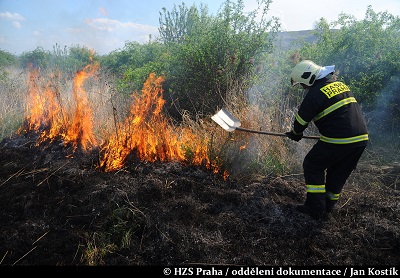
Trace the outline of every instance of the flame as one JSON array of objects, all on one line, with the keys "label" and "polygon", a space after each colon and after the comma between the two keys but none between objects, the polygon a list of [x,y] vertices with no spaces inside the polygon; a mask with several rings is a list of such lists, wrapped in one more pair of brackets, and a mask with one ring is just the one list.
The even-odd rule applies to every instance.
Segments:
[{"label": "flame", "polygon": [[39,131],[42,125],[46,123],[45,119],[46,109],[45,110],[46,104],[46,97],[42,96],[41,91],[38,85],[39,77],[39,69],[33,69],[29,71],[28,82],[28,91],[29,93],[27,98],[28,102],[26,108],[27,112],[26,121],[26,127],[24,127],[23,131]]},{"label": "flame", "polygon": [[93,118],[87,95],[83,87],[84,81],[98,69],[98,65],[88,65],[83,70],[78,72],[74,78],[73,95],[74,105],[74,109],[71,115],[63,113],[61,97],[52,90],[51,84],[47,84],[43,90],[42,90],[39,84],[39,69],[31,69],[28,80],[29,92],[27,100],[27,114],[25,127],[20,128],[19,132],[30,132],[28,131],[40,132],[37,143],[37,145],[47,141],[51,142],[57,138],[61,138],[65,145],[71,144],[74,152],[78,147],[83,150],[87,150],[96,145],[96,140],[93,134]]},{"label": "flame", "polygon": [[60,126],[61,126],[59,114],[61,113],[61,107],[54,92],[50,89],[51,85],[47,85],[42,92],[39,84],[40,80],[39,73],[39,69],[30,68],[28,79],[28,93],[26,109],[26,118],[25,125],[19,129],[18,133],[32,131],[41,133],[38,140],[37,145],[48,138],[53,139],[55,135],[60,133]]},{"label": "flame", "polygon": [[47,86],[44,91],[44,97],[46,100],[46,110],[45,117],[42,118],[44,122],[48,128],[43,130],[38,139],[37,145],[47,140],[53,141],[61,132],[63,128],[65,123],[65,118],[61,117],[62,113],[61,107],[59,103],[57,95]]},{"label": "flame", "polygon": [[191,163],[198,164],[208,162],[206,144],[188,128],[180,128],[174,127],[162,113],[162,109],[164,105],[165,101],[162,97],[163,92],[162,87],[163,77],[157,77],[152,72],[144,84],[141,95],[137,94],[133,95],[133,103],[130,110],[130,114],[123,123],[118,125],[118,132],[114,134],[102,148],[103,157],[100,166],[107,171],[111,171],[119,169],[123,166],[128,155],[134,151],[141,160],[151,162],[160,161],[164,162],[169,161],[187,161],[189,152],[191,155]]},{"label": "flame", "polygon": [[64,144],[72,144],[74,151],[79,146],[82,150],[87,150],[97,145],[95,137],[93,133],[93,113],[89,103],[87,95],[83,87],[83,83],[88,77],[93,76],[94,72],[99,68],[98,63],[93,65],[87,65],[83,70],[78,72],[74,79],[73,93],[73,97],[75,102],[75,108],[73,114],[73,118],[70,126],[69,126],[67,131],[64,135]]},{"label": "flame", "polygon": [[[134,155],[142,161],[155,162],[163,162],[176,161],[196,165],[203,165],[215,173],[219,173],[219,168],[216,163],[210,160],[208,156],[209,133],[199,130],[195,131],[187,125],[177,126],[173,125],[171,120],[162,113],[165,102],[163,95],[162,84],[165,78],[151,73],[144,84],[140,93],[134,92],[132,96],[132,104],[127,117],[121,122],[115,124],[115,132],[103,130],[106,138],[101,138],[103,142],[100,146],[100,162],[97,166],[107,172],[113,171],[123,168],[129,155]],[[68,101],[68,107],[62,98],[58,87],[50,82],[41,88],[40,84],[39,71],[34,69],[30,71],[28,80],[29,90],[25,128],[19,130],[27,132],[32,131],[39,133],[37,145],[57,139],[62,140],[64,146],[72,146],[72,153],[78,149],[85,151],[98,146],[98,141],[94,135],[94,118],[88,95],[84,89],[84,82],[98,70],[98,64],[90,64],[77,73],[73,79],[72,101]],[[226,180],[228,176],[226,171],[222,174]],[[68,157],[72,157],[71,153]]]}]

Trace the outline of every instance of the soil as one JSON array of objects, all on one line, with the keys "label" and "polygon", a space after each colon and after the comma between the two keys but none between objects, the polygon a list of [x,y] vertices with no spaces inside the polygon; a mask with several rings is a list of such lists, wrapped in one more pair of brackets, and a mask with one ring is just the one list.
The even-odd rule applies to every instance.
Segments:
[{"label": "soil", "polygon": [[21,137],[3,140],[0,145],[0,266],[30,266],[34,265],[61,266],[102,266],[211,265],[314,266],[322,265],[335,266],[351,265],[356,266],[398,266],[400,261],[400,194],[397,187],[400,173],[399,164],[379,169],[371,165],[361,165],[352,175],[345,186],[336,211],[325,220],[316,220],[295,210],[295,206],[304,202],[305,188],[302,175],[291,175],[279,177],[261,176],[243,179],[223,178],[200,166],[186,166],[180,163],[146,163],[130,157],[123,169],[110,173],[99,170],[96,166],[98,154],[95,150],[90,153],[76,153],[69,155],[68,148],[56,143],[38,147],[30,137]]}]

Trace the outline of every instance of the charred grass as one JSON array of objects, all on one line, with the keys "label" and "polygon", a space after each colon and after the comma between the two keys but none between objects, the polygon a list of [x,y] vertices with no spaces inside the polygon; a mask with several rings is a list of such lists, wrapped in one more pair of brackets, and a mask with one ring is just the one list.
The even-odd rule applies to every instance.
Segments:
[{"label": "charred grass", "polygon": [[[27,137],[13,140],[3,140],[0,147],[0,220],[2,227],[0,234],[0,265],[7,265],[183,265],[207,264],[220,265],[398,265],[400,245],[399,212],[400,196],[397,186],[386,186],[386,179],[382,178],[385,170],[362,165],[355,171],[345,187],[337,210],[327,221],[318,221],[297,212],[293,206],[302,202],[305,194],[301,175],[274,176],[255,176],[242,180],[231,178],[225,179],[200,166],[186,166],[181,163],[147,163],[131,157],[124,168],[107,174],[93,167],[98,157],[96,151],[67,158],[55,143],[45,149],[36,147]],[[395,164],[390,171],[390,175],[400,175],[399,169]]]}]

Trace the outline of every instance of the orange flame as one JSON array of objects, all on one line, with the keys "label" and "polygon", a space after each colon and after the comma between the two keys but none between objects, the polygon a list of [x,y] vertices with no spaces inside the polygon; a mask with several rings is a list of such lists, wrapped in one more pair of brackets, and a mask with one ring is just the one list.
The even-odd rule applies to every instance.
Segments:
[{"label": "orange flame", "polygon": [[63,120],[59,116],[61,109],[59,102],[57,100],[56,94],[52,91],[48,85],[42,91],[39,85],[40,78],[39,75],[39,69],[31,69],[29,72],[28,81],[29,93],[28,93],[26,110],[27,110],[26,122],[25,126],[19,129],[18,133],[31,131],[38,132],[42,132],[38,140],[37,144],[49,138],[52,139],[55,134],[59,134],[60,125],[60,120]]},{"label": "orange flame", "polygon": [[141,160],[150,162],[159,161],[185,161],[188,159],[187,154],[188,149],[190,150],[192,163],[198,164],[207,160],[208,162],[206,144],[200,143],[200,139],[195,136],[193,132],[186,128],[174,128],[169,122],[167,118],[163,116],[162,109],[165,101],[162,97],[163,90],[161,85],[164,80],[162,76],[157,78],[152,72],[143,87],[141,96],[137,94],[133,96],[133,103],[130,110],[130,114],[123,124],[118,124],[118,133],[111,137],[106,145],[102,148],[103,156],[100,166],[107,171],[111,171],[119,169],[123,166],[128,155],[134,151]]},{"label": "orange flame", "polygon": [[27,112],[27,116],[26,118],[27,122],[27,126],[25,127],[24,131],[39,131],[42,125],[42,124],[46,124],[45,113],[46,115],[46,97],[42,96],[41,91],[38,85],[39,77],[39,69],[33,69],[29,72],[28,81],[28,86],[29,90],[27,107],[26,108]]},{"label": "orange flame", "polygon": [[71,117],[63,114],[60,96],[52,91],[49,84],[42,90],[38,83],[40,79],[37,68],[30,71],[28,81],[29,89],[29,93],[27,101],[27,109],[26,126],[18,132],[24,131],[26,132],[30,131],[41,132],[37,144],[39,144],[49,140],[50,142],[57,138],[61,137],[65,145],[71,144],[74,152],[78,146],[83,150],[87,150],[97,144],[93,132],[93,124],[92,113],[86,93],[82,87],[85,80],[97,70],[98,66],[89,65],[83,70],[78,72],[74,79],[73,96],[75,107]]},{"label": "orange flame", "polygon": [[86,66],[84,70],[78,72],[74,79],[73,94],[75,105],[74,113],[71,125],[69,126],[67,131],[63,139],[65,144],[72,144],[74,151],[79,145],[83,150],[87,150],[97,145],[95,137],[93,133],[93,114],[89,104],[88,98],[83,86],[84,81],[90,76],[93,76],[93,74],[98,68],[98,64],[94,65],[90,65]]},{"label": "orange flame", "polygon": [[59,116],[63,114],[62,113],[61,107],[57,99],[58,99],[56,95],[50,88],[46,87],[44,91],[44,99],[46,99],[46,112],[44,120],[47,125],[47,129],[44,129],[40,135],[38,141],[37,145],[47,140],[53,141],[56,137],[60,135],[65,124],[64,118]]},{"label": "orange flame", "polygon": [[[215,173],[219,173],[219,167],[208,158],[208,133],[199,133],[187,126],[174,126],[171,122],[162,112],[164,104],[162,85],[164,78],[151,73],[144,84],[140,94],[136,92],[132,95],[132,103],[128,116],[123,122],[115,123],[116,132],[103,141],[100,151],[100,162],[99,167],[108,172],[120,169],[124,166],[129,155],[133,154],[141,160],[150,162],[161,161],[159,162],[177,161],[197,165],[204,165]],[[65,109],[59,91],[55,85],[47,84],[42,90],[39,85],[39,75],[38,70],[31,70],[29,77],[29,91],[27,108],[26,127],[22,130],[40,132],[37,144],[55,140],[57,138],[63,140],[64,145],[71,145],[74,153],[76,149],[87,150],[98,145],[93,130],[93,115],[88,96],[83,87],[85,80],[98,70],[98,65],[89,65],[75,75],[73,82],[72,103],[69,107],[71,111]],[[228,176],[226,171],[222,174],[226,180]]]}]

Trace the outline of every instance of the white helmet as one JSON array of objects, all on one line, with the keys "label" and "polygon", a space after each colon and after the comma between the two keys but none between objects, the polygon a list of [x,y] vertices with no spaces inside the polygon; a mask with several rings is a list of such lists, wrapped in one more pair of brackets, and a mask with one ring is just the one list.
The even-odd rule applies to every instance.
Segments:
[{"label": "white helmet", "polygon": [[304,60],[300,62],[292,69],[291,76],[291,83],[293,86],[299,83],[309,86],[313,85],[318,75],[322,68],[322,67],[314,63],[313,61],[309,60]]}]

